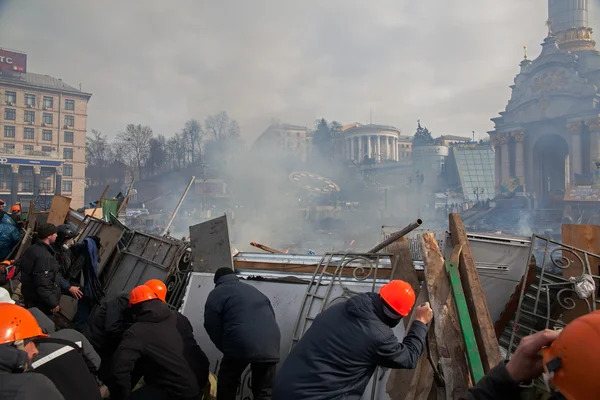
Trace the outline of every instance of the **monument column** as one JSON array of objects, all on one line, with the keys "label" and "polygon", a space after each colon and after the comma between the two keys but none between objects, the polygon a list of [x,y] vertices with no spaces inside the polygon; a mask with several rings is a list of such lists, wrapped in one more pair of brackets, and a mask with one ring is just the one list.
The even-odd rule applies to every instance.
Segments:
[{"label": "monument column", "polygon": [[491,140],[494,147],[495,159],[495,169],[494,173],[495,177],[495,190],[496,194],[499,194],[501,190],[501,184],[502,180],[501,173],[502,175],[501,167],[502,163],[501,160],[501,147],[500,140],[498,134],[491,134]]},{"label": "monument column", "polygon": [[500,184],[506,182],[510,177],[510,163],[509,148],[509,144],[510,136],[506,133],[502,133],[499,137],[500,142],[501,146],[501,179]]},{"label": "monument column", "polygon": [[524,147],[525,135],[524,131],[517,131],[512,133],[512,137],[514,138],[515,142],[515,175],[519,180],[521,185],[525,188],[525,152]]},{"label": "monument column", "polygon": [[375,136],[376,140],[376,162],[381,162],[382,159],[381,154],[381,141],[379,136]]},{"label": "monument column", "polygon": [[11,201],[13,205],[17,202],[18,202],[19,196],[18,198],[19,178],[19,167],[21,167],[17,164],[11,164],[12,177],[11,184]]},{"label": "monument column", "polygon": [[34,175],[34,179],[33,194],[34,199],[38,197],[39,196],[41,179],[41,166],[33,166]]},{"label": "monument column", "polygon": [[570,155],[571,163],[572,169],[571,167],[572,174],[580,174],[583,172],[582,167],[582,148],[581,135],[583,123],[584,122],[578,121],[576,122],[568,123],[567,127],[572,134],[571,139],[571,150]]},{"label": "monument column", "polygon": [[361,163],[362,163],[364,159],[363,148],[363,136],[358,136],[358,162]]},{"label": "monument column", "polygon": [[63,168],[64,167],[60,166],[55,168],[55,174],[55,194],[59,194],[59,196],[62,192],[62,182]]},{"label": "monument column", "polygon": [[350,160],[355,160],[355,137],[351,137],[350,140]]},{"label": "monument column", "polygon": [[372,136],[367,136],[367,150],[369,160],[371,157],[372,159]]},{"label": "monument column", "polygon": [[586,125],[588,126],[590,137],[590,163],[591,161],[590,171],[595,171],[596,169],[595,163],[600,160],[600,118],[594,118],[594,119],[586,121]]}]

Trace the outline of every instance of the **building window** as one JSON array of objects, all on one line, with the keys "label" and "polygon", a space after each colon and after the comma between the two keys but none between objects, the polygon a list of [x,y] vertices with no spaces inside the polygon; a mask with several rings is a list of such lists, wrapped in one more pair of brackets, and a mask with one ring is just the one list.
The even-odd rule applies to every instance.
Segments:
[{"label": "building window", "polygon": [[63,164],[63,176],[73,177],[73,166],[70,164]]},{"label": "building window", "polygon": [[65,99],[65,110],[69,110],[73,111],[74,109],[74,100]]},{"label": "building window", "polygon": [[9,190],[11,190],[13,176],[11,167],[9,166],[3,165],[5,166],[0,166],[0,189]]},{"label": "building window", "polygon": [[35,95],[31,94],[25,94],[25,106],[31,107],[35,107]]},{"label": "building window", "polygon": [[71,148],[63,148],[63,158],[65,159],[72,160],[73,158],[73,149]]},{"label": "building window", "polygon": [[53,147],[49,146],[42,146],[41,151],[47,153],[51,153],[53,151]]},{"label": "building window", "polygon": [[63,180],[62,183],[62,191],[64,192],[68,192],[68,193],[72,192],[72,181],[70,180]]},{"label": "building window", "polygon": [[53,114],[51,113],[43,113],[43,123],[47,125],[52,125],[53,123]]},{"label": "building window", "polygon": [[34,128],[24,128],[23,137],[25,139],[34,140]]},{"label": "building window", "polygon": [[52,109],[53,107],[53,97],[45,96],[44,95],[43,104],[44,109]]},{"label": "building window", "polygon": [[20,192],[33,192],[33,185],[34,181],[33,174],[33,167],[21,167],[19,172],[19,176],[21,181],[20,184]]},{"label": "building window", "polygon": [[23,146],[23,150],[26,152],[30,152],[34,151],[34,145],[26,144],[24,145]]},{"label": "building window", "polygon": [[35,121],[35,112],[31,110],[25,110],[24,115],[24,119],[25,123],[34,123]]},{"label": "building window", "polygon": [[74,136],[73,132],[64,131],[64,142],[67,143],[73,143],[74,141]]},{"label": "building window", "polygon": [[52,141],[52,131],[50,130],[43,130],[42,133],[42,140],[45,141]]},{"label": "building window", "polygon": [[69,127],[73,127],[74,125],[74,116],[72,115],[65,115],[64,122],[65,126]]},{"label": "building window", "polygon": [[11,105],[16,104],[16,92],[9,91],[5,91],[5,100],[7,104]]},{"label": "building window", "polygon": [[12,154],[16,153],[15,152],[15,144],[13,143],[4,143],[4,147],[5,153]]},{"label": "building window", "polygon": [[5,126],[4,129],[4,137],[7,138],[15,138],[15,127],[13,126]]},{"label": "building window", "polygon": [[41,169],[40,180],[40,191],[47,192],[51,192],[53,188],[52,182],[54,173],[54,170],[50,168],[43,168]]},{"label": "building window", "polygon": [[14,109],[9,108],[5,108],[5,111],[4,116],[5,120],[12,120],[12,121],[16,120],[16,110]]}]

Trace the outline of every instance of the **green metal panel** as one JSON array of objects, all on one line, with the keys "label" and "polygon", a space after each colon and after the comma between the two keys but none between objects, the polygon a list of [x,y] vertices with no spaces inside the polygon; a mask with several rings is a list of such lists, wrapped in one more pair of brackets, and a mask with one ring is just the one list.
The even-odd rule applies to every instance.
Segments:
[{"label": "green metal panel", "polygon": [[458,264],[453,262],[446,262],[446,270],[448,274],[458,315],[460,325],[465,343],[471,376],[475,385],[485,375],[473,328],[458,269]]},{"label": "green metal panel", "polygon": [[108,222],[109,220],[110,222],[110,214],[112,214],[116,216],[118,211],[119,203],[117,199],[103,199],[102,204],[102,210],[103,220]]}]

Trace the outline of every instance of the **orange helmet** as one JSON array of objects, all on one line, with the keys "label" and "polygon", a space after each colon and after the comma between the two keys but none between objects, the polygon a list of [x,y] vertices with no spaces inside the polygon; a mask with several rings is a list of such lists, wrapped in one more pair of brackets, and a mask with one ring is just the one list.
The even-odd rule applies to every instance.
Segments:
[{"label": "orange helmet", "polygon": [[596,311],[576,319],[566,326],[555,341],[548,347],[542,350],[544,369],[551,374],[551,382],[567,399],[572,400],[589,399],[591,395],[600,393],[600,380],[597,376],[598,356],[597,351],[600,340],[600,311]]},{"label": "orange helmet", "polygon": [[414,291],[409,283],[401,280],[392,280],[380,289],[379,293],[383,300],[394,310],[402,316],[407,316],[414,305],[416,298]]},{"label": "orange helmet", "polygon": [[161,301],[165,302],[166,299],[167,289],[166,285],[160,280],[156,279],[152,279],[152,280],[147,281],[144,285],[149,287],[156,295]]},{"label": "orange helmet", "polygon": [[19,340],[23,340],[38,337],[48,337],[43,332],[33,315],[29,311],[22,307],[11,303],[0,303],[0,344],[8,344]]},{"label": "orange helmet", "polygon": [[17,204],[11,207],[11,212],[17,212],[21,211],[21,206]]},{"label": "orange helmet", "polygon": [[140,303],[158,298],[156,294],[149,287],[144,285],[141,285],[136,287],[130,292],[129,301],[130,306]]}]

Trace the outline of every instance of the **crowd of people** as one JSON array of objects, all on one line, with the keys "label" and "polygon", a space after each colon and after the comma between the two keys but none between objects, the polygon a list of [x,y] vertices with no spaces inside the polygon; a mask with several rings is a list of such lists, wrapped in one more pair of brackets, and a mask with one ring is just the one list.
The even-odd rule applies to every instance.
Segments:
[{"label": "crowd of people", "polygon": [[[167,304],[167,288],[162,281],[153,279],[126,292],[113,296],[104,295],[97,275],[98,255],[101,244],[99,238],[87,238],[78,244],[69,243],[75,235],[68,227],[43,224],[38,227],[34,241],[18,262],[22,299],[0,287],[0,399],[102,399],[209,399],[211,386],[208,358],[196,340],[190,320]],[[214,287],[204,305],[204,328],[213,344],[223,355],[218,365],[217,400],[233,400],[238,396],[241,376],[249,366],[252,373],[251,389],[254,400],[304,400],[361,399],[376,368],[414,369],[424,350],[433,313],[428,303],[415,306],[416,296],[411,286],[402,280],[391,280],[377,292],[357,294],[344,302],[337,302],[318,315],[281,365],[281,333],[273,307],[268,297],[254,287],[240,280],[231,268],[219,268],[214,275]],[[595,370],[597,356],[585,346],[595,344],[600,334],[600,310],[575,320],[560,332],[547,330],[523,339],[510,360],[495,367],[468,392],[467,400],[519,399],[521,385],[545,373],[561,393],[555,393],[556,398],[591,399],[600,394],[600,383],[583,372],[585,368]],[[64,296],[77,303],[70,328],[60,325]],[[394,328],[412,312],[414,319],[402,340],[397,339]]]}]

